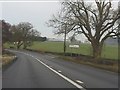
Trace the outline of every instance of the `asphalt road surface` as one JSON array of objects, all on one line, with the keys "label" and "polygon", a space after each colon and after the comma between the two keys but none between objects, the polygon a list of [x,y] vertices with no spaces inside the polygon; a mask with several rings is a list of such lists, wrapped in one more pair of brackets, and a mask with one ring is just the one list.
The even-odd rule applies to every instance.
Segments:
[{"label": "asphalt road surface", "polygon": [[66,61],[60,59],[56,56],[51,54],[42,54],[34,52],[22,50],[20,51],[11,50],[11,52],[14,52],[18,58],[14,63],[9,66],[2,74],[2,87],[5,88],[78,88],[82,89],[89,88],[118,88],[118,74],[116,73],[111,72],[103,70],[98,69],[91,67]]}]

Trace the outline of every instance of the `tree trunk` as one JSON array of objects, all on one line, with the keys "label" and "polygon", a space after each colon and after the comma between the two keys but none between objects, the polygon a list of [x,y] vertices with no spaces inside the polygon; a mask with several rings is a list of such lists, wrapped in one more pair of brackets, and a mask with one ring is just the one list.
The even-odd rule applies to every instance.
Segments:
[{"label": "tree trunk", "polygon": [[23,49],[26,49],[27,47],[27,45],[25,43]]},{"label": "tree trunk", "polygon": [[25,41],[27,40],[23,41],[23,49],[26,49],[28,45],[27,41]]},{"label": "tree trunk", "polygon": [[21,49],[20,48],[23,43],[20,42],[22,41],[18,42],[17,47],[17,49]]},{"label": "tree trunk", "polygon": [[98,43],[94,43],[92,44],[93,52],[93,56],[95,60],[99,60],[101,58],[102,48],[103,44],[100,43],[96,44]]},{"label": "tree trunk", "polygon": [[20,47],[20,45],[17,45],[17,49],[21,48]]}]

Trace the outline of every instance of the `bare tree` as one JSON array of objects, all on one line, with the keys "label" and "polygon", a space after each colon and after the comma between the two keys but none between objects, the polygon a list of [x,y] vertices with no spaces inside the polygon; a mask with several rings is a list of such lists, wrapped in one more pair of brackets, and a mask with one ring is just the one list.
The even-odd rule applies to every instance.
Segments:
[{"label": "bare tree", "polygon": [[32,40],[34,36],[38,34],[38,31],[34,29],[31,23],[27,22],[22,22],[17,25],[13,25],[11,28],[11,31],[13,35],[13,41],[16,42],[17,48],[19,49],[23,44],[23,48],[26,49],[27,47],[27,46],[31,45],[31,44],[33,40]]},{"label": "bare tree", "polygon": [[4,52],[4,45],[3,44],[9,41],[10,41],[11,36],[11,32],[9,31],[11,26],[11,24],[10,24],[4,20],[0,20],[0,38],[1,36],[0,45],[0,50],[2,47],[2,52]]},{"label": "bare tree", "polygon": [[[56,18],[50,20],[50,26],[53,26],[54,28],[63,27],[64,25],[64,20],[68,21],[67,22],[68,27],[67,28],[67,33],[71,32],[72,31],[80,33],[83,33],[86,37],[91,43],[93,50],[93,55],[95,59],[99,59],[101,56],[102,49],[104,41],[109,37],[117,36],[120,35],[120,33],[118,31],[118,24],[116,23],[117,21],[120,17],[120,12],[119,12],[112,7],[112,4],[110,0],[109,1],[101,0],[96,0],[93,2],[92,3],[83,1],[84,0],[76,0],[74,1],[68,0],[64,1],[60,4],[62,5],[61,12],[64,13],[60,19],[56,17]],[[57,34],[62,33],[63,29],[58,29],[58,30]]]},{"label": "bare tree", "polygon": [[10,41],[11,33],[9,30],[10,30],[11,25],[4,20],[0,20],[0,25],[1,27],[0,28],[2,32],[2,43],[4,43],[8,41]]}]

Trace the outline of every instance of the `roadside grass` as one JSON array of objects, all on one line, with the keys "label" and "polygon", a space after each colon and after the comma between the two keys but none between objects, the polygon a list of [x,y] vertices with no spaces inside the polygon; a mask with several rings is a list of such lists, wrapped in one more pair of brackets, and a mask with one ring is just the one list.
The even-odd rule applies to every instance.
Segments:
[{"label": "roadside grass", "polygon": [[2,55],[0,55],[0,70],[2,67]]},{"label": "roadside grass", "polygon": [[9,52],[5,53],[7,52],[3,53],[2,58],[1,56],[2,60],[2,68],[4,69],[5,68],[12,63],[15,59],[16,58],[15,55]]},{"label": "roadside grass", "polygon": [[72,62],[81,64],[90,66],[101,69],[113,72],[120,73],[119,66],[119,64],[117,63],[111,64],[113,65],[101,64],[92,62],[81,60],[79,58],[79,60],[73,57],[65,56],[60,56],[56,57],[59,58],[63,60],[70,61]]},{"label": "roadside grass", "polygon": [[[37,51],[46,52],[46,51],[49,52],[63,53],[63,44],[64,46],[63,42],[59,42],[55,41],[54,42],[50,41],[41,42],[35,41],[32,46],[28,47],[28,49],[37,50]],[[74,53],[79,54],[92,56],[92,49],[90,44],[85,44],[81,43],[79,48],[69,48],[69,43],[67,43],[66,46],[67,46],[66,49],[66,53]],[[116,45],[104,45],[102,51],[102,58],[105,58],[109,59],[118,60],[118,46]],[[4,46],[7,48],[10,48],[8,47],[12,46],[14,45],[10,43],[6,43]]]},{"label": "roadside grass", "polygon": [[14,56],[4,55],[2,57],[2,64],[3,66],[6,65],[14,59]]}]

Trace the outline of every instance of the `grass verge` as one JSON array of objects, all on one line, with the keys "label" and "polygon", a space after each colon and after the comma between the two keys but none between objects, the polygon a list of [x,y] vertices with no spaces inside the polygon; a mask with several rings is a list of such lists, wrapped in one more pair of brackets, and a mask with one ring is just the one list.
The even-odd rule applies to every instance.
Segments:
[{"label": "grass verge", "polygon": [[59,58],[67,61],[71,61],[72,62],[81,64],[90,66],[101,69],[106,70],[113,72],[120,73],[119,69],[118,68],[119,64],[118,66],[118,63],[108,64],[104,64],[96,63],[91,61],[87,61],[79,59],[73,58],[75,57],[63,56],[59,56]]},{"label": "grass verge", "polygon": [[17,57],[12,53],[7,51],[4,51],[3,55],[2,56],[2,69],[4,70],[11,64],[15,61]]}]

